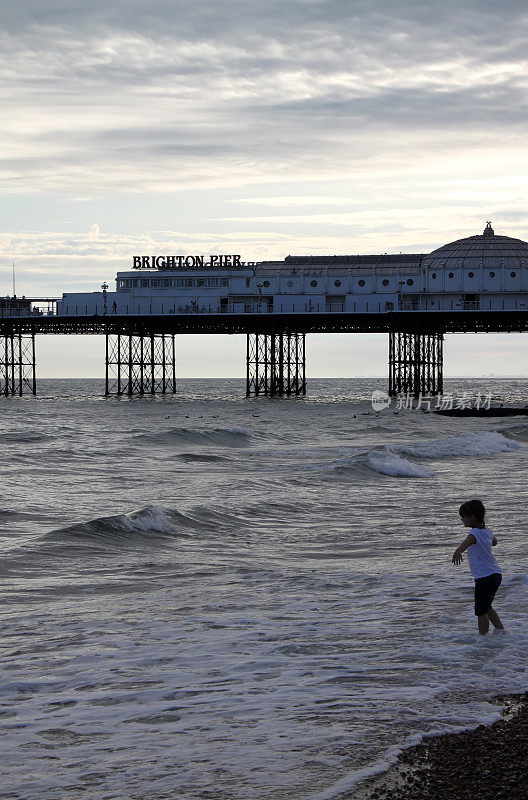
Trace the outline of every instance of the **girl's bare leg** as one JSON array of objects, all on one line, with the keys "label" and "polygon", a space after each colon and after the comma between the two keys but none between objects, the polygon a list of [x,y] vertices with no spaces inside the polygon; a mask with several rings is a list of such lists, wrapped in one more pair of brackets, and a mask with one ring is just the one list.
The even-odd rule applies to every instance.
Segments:
[{"label": "girl's bare leg", "polygon": [[488,615],[489,619],[495,628],[500,629],[504,629],[504,627],[496,611],[495,611],[492,607],[488,613]]},{"label": "girl's bare leg", "polygon": [[489,617],[487,613],[482,615],[478,616],[478,625],[479,633],[483,635],[487,634],[489,629]]}]

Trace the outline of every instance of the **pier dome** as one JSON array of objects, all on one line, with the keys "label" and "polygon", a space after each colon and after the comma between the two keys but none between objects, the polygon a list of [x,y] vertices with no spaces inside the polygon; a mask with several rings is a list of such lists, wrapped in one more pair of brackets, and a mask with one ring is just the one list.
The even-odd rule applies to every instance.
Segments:
[{"label": "pier dome", "polygon": [[488,267],[516,267],[528,265],[528,242],[507,236],[496,235],[489,220],[482,234],[472,236],[451,242],[433,251],[422,260],[423,267],[477,267],[481,266]]}]

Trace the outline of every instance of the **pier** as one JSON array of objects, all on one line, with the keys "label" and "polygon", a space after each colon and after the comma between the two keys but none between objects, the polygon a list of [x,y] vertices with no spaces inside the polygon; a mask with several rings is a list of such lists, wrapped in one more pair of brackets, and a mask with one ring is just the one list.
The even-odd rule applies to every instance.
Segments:
[{"label": "pier", "polygon": [[451,333],[488,333],[525,332],[528,328],[528,242],[496,234],[488,221],[483,233],[452,242],[426,254],[315,256],[291,256],[275,262],[244,262],[239,255],[133,256],[132,269],[117,272],[115,291],[109,292],[106,282],[95,292],[65,293],[59,298],[0,298],[0,333],[2,340],[0,392],[6,396],[37,392],[35,335],[88,334],[105,336],[105,392],[107,396],[168,394],[176,391],[176,338],[183,334],[207,335],[213,348],[216,334],[246,334],[246,395],[277,397],[301,396],[306,393],[306,333],[385,333],[388,338],[388,395],[441,395],[443,390],[444,337]]},{"label": "pier", "polygon": [[96,316],[86,317],[38,316],[0,317],[1,355],[0,392],[5,395],[37,394],[35,337],[39,335],[101,335],[106,337],[105,381],[106,395],[168,394],[176,391],[176,340],[180,334],[200,334],[210,337],[213,348],[215,334],[245,334],[247,338],[246,359],[246,394],[251,395],[285,396],[306,394],[306,357],[305,338],[307,333],[386,333],[389,346],[389,394],[441,394],[443,370],[443,337],[451,333],[505,333],[528,331],[528,311],[397,312],[348,314],[342,312],[299,314],[203,314],[172,316]]}]

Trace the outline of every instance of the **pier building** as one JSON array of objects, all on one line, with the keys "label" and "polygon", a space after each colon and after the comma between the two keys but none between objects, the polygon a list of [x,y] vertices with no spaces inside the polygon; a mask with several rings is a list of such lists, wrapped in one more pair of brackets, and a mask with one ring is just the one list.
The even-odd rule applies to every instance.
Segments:
[{"label": "pier building", "polygon": [[528,242],[505,236],[496,236],[489,221],[483,233],[450,243],[428,254],[315,256],[288,256],[282,261],[242,262],[239,256],[219,256],[229,263],[201,259],[200,266],[195,266],[196,256],[187,264],[183,259],[175,263],[175,257],[145,257],[146,261],[134,256],[135,268],[117,273],[115,291],[104,290],[90,293],[65,293],[58,303],[58,314],[66,316],[90,316],[96,314],[139,315],[217,313],[252,314],[359,313],[379,313],[387,311],[508,310],[528,308]]},{"label": "pier building", "polygon": [[[23,319],[31,332],[89,332],[106,334],[106,394],[140,394],[175,391],[175,336],[179,333],[247,333],[247,394],[289,395],[305,393],[305,333],[310,332],[387,332],[389,336],[389,393],[442,393],[443,337],[447,332],[526,330],[528,318],[528,242],[495,233],[489,221],[482,233],[449,243],[429,253],[314,256],[289,256],[281,261],[243,261],[239,255],[185,256],[133,256],[131,268],[118,271],[114,291],[104,283],[100,291],[76,293],[67,292],[42,314],[31,300],[17,304],[7,297],[0,306],[0,322],[5,338],[2,387],[4,393],[22,392],[24,384],[23,359],[9,337],[26,335]],[[31,385],[35,387],[34,364]],[[12,378],[18,369],[19,381]]]}]

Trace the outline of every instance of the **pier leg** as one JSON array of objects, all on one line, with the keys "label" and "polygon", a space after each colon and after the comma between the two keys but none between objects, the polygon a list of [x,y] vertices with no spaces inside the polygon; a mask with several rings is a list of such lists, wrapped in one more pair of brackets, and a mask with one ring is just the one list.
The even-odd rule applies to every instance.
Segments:
[{"label": "pier leg", "polygon": [[36,369],[35,346],[35,336],[34,332],[27,334],[17,333],[11,331],[4,334],[3,339],[2,355],[0,371],[0,393],[6,396],[13,395],[21,396],[29,391],[32,395],[36,395]]},{"label": "pier leg", "polygon": [[246,353],[247,362],[246,381],[246,396],[264,394],[272,397],[279,396],[306,395],[305,358],[305,334],[291,333],[281,333],[279,334],[248,334]]},{"label": "pier leg", "polygon": [[[171,334],[158,334],[138,335],[126,333],[113,334],[106,331],[105,396],[117,395],[140,396],[147,394],[157,394],[176,393],[175,345],[175,336]],[[122,381],[122,372],[127,375],[126,381]]]},{"label": "pier leg", "polygon": [[401,394],[405,394],[413,397],[443,394],[443,334],[439,333],[431,334],[423,334],[392,332],[389,335],[389,396],[394,397]]}]

